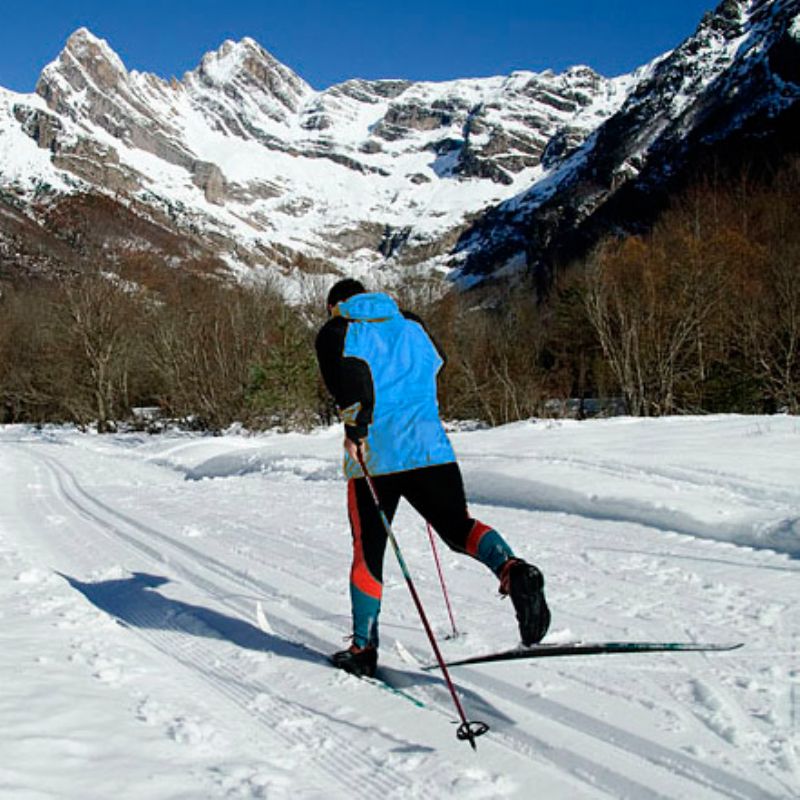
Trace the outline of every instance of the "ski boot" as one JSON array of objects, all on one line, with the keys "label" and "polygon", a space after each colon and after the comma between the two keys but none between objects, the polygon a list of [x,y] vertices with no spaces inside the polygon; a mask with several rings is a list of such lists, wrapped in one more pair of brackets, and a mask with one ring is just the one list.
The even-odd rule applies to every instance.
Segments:
[{"label": "ski boot", "polygon": [[544,581],[542,573],[534,566],[516,558],[511,558],[502,566],[500,574],[500,594],[510,595],[517,617],[522,643],[526,646],[538,643],[544,638],[550,623],[550,614],[543,591]]},{"label": "ski boot", "polygon": [[348,649],[334,653],[330,658],[334,666],[356,676],[374,677],[377,666],[377,650],[373,645],[360,648],[353,644]]}]

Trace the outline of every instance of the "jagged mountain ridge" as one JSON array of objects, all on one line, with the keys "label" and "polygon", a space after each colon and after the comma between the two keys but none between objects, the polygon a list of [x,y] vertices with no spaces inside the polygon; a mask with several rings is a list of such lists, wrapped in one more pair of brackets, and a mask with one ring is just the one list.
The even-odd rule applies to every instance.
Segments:
[{"label": "jagged mountain ridge", "polygon": [[[102,236],[115,240],[117,249],[165,252],[171,266],[201,263],[207,268],[250,274],[264,269],[281,277],[288,294],[299,269],[365,274],[374,269],[447,273],[465,286],[528,269],[548,273],[554,263],[588,246],[609,229],[630,230],[643,222],[642,213],[709,148],[743,135],[762,144],[789,125],[797,107],[800,25],[796,0],[724,0],[683,44],[630,75],[609,80],[582,66],[560,74],[516,72],[508,76],[437,83],[352,80],[318,92],[254,41],[226,42],[179,81],[128,70],[107,43],[82,28],[71,36],[59,57],[43,71],[34,95],[20,95],[0,89],[0,270],[47,268],[86,256],[89,241],[111,258],[115,250]],[[117,219],[90,229],[76,224],[87,207]],[[101,194],[106,199],[91,204],[81,198]]]},{"label": "jagged mountain ridge", "polygon": [[632,78],[607,79],[580,66],[561,74],[517,72],[509,76],[438,83],[352,80],[318,93],[254,41],[226,42],[179,81],[128,70],[107,43],[83,28],[71,36],[59,58],[44,69],[33,96],[0,91],[0,181],[4,194],[36,219],[35,205],[85,191],[103,191],[174,230],[191,232],[197,243],[236,269],[277,267],[286,272],[296,254],[325,260],[335,268],[368,270],[387,262],[441,261],[469,220],[489,206],[524,189],[551,164],[576,147],[623,102]]},{"label": "jagged mountain ridge", "polygon": [[797,133],[800,116],[800,6],[796,0],[726,0],[705,16],[695,34],[652,66],[616,113],[601,124],[583,146],[546,180],[484,214],[462,237],[455,249],[462,264],[457,274],[467,285],[507,271],[533,272],[545,288],[555,267],[583,254],[605,234],[644,231],[676,190],[714,165],[722,169],[771,160],[776,164],[783,153],[800,151]]}]

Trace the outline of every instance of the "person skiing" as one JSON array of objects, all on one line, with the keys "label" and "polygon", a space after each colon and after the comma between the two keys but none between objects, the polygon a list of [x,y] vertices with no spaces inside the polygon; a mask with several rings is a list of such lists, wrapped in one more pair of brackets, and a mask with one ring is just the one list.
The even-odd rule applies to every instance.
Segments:
[{"label": "person skiing", "polygon": [[461,472],[439,416],[436,379],[445,360],[418,317],[400,309],[387,293],[369,293],[359,281],[344,278],[332,287],[326,300],[329,318],[317,334],[316,351],[321,374],[339,409],[344,425],[344,465],[353,551],[350,584],[353,630],[351,647],[333,654],[332,663],[350,674],[373,676],[377,666],[379,641],[378,620],[381,605],[383,564],[387,535],[359,462],[360,455],[377,491],[381,508],[390,522],[402,497],[406,498],[452,550],[468,554],[488,567],[500,579],[500,593],[512,597],[523,645],[541,642],[549,626],[550,614],[544,595],[544,578],[538,568],[518,558],[498,531],[469,515]]}]

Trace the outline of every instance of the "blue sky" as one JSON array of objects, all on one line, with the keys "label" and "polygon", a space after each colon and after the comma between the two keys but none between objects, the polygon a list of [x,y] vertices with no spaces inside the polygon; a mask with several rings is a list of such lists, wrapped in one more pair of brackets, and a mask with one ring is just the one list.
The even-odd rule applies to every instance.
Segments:
[{"label": "blue sky", "polygon": [[516,69],[539,71],[548,67],[558,71],[575,64],[584,63],[609,76],[627,72],[676,45],[693,32],[704,12],[716,4],[714,0],[489,0],[481,3],[468,0],[399,0],[389,3],[348,0],[214,0],[169,0],[165,3],[145,0],[36,0],[3,0],[0,15],[0,86],[20,92],[32,92],[41,69],[58,55],[70,33],[83,25],[107,40],[129,68],[148,71],[169,79],[195,67],[204,53],[218,47],[226,38],[252,37],[318,89],[352,77],[438,80],[506,74]]}]

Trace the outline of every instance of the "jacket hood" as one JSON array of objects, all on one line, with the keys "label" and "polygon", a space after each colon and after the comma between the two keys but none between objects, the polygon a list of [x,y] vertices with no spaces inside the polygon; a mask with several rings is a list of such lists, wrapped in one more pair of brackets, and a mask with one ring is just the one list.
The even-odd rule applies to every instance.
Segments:
[{"label": "jacket hood", "polygon": [[360,321],[377,321],[400,317],[401,313],[395,301],[388,295],[384,293],[363,293],[354,296],[338,304],[334,313],[345,318]]}]

